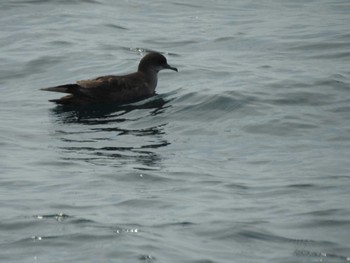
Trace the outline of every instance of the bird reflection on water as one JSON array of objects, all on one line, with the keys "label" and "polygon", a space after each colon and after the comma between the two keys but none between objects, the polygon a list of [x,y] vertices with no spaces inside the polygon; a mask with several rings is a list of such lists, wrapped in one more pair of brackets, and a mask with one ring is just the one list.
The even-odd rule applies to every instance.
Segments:
[{"label": "bird reflection on water", "polygon": [[[166,105],[170,100],[166,100],[159,96],[155,96],[157,97],[150,98],[137,103],[121,105],[107,104],[97,104],[82,106],[63,106],[59,105],[52,109],[51,112],[57,119],[58,122],[67,123],[96,124],[101,124],[105,122],[109,122],[109,118],[112,116],[121,116],[126,114],[134,110],[145,109],[153,109],[150,115],[156,115],[161,113],[166,108],[171,107]],[[119,121],[124,121],[124,119],[120,119]],[[111,120],[115,122],[117,120]]]},{"label": "bird reflection on water", "polygon": [[[128,164],[136,169],[143,170],[156,169],[160,164],[161,157],[156,153],[156,149],[169,145],[169,142],[164,139],[164,127],[168,124],[165,122],[154,121],[154,117],[163,113],[166,108],[170,107],[169,101],[159,96],[155,96],[146,100],[136,103],[125,105],[93,105],[81,107],[63,106],[57,106],[51,110],[51,114],[57,125],[54,133],[54,137],[59,139],[58,148],[64,153],[62,159],[69,161],[85,161],[96,165],[122,166]],[[136,119],[130,117],[130,113],[135,110],[139,110],[140,113]],[[136,123],[137,128],[130,128],[137,121],[141,121],[145,118],[149,118],[149,122],[143,123]]]}]

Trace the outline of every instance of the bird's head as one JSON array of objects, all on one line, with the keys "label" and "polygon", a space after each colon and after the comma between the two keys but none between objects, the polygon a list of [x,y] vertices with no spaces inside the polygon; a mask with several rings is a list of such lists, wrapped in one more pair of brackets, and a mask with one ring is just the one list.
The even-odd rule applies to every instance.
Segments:
[{"label": "bird's head", "polygon": [[145,72],[153,71],[157,73],[161,70],[166,69],[170,69],[178,72],[177,68],[170,66],[167,62],[166,58],[161,54],[156,52],[151,52],[153,53],[149,53],[142,58],[139,64],[138,71]]}]

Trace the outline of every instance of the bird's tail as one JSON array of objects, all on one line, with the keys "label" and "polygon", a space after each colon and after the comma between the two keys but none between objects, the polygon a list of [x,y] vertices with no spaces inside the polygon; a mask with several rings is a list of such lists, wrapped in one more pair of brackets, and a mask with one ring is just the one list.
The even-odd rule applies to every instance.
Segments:
[{"label": "bird's tail", "polygon": [[43,88],[41,90],[56,92],[67,93],[74,94],[79,93],[79,85],[75,84],[65,84],[67,85],[62,85],[53,87]]}]

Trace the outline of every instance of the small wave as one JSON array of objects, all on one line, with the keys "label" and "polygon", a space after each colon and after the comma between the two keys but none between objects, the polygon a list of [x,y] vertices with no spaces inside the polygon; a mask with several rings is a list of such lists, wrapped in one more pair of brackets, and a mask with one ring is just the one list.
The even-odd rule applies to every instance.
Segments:
[{"label": "small wave", "polygon": [[350,257],[336,254],[332,253],[320,252],[311,251],[307,250],[296,250],[293,254],[299,257],[316,258],[318,262],[350,262]]},{"label": "small wave", "polygon": [[321,106],[328,105],[333,103],[332,96],[333,95],[328,94],[316,93],[312,92],[301,91],[297,92],[286,92],[274,95],[281,98],[272,99],[268,99],[264,101],[275,105],[283,105],[288,106],[292,105],[299,106],[303,105],[304,106]]},{"label": "small wave", "polygon": [[66,219],[71,218],[71,216],[61,213],[57,214],[43,215],[37,215],[33,217],[40,220],[47,219],[53,219],[57,221],[61,222]]},{"label": "small wave", "polygon": [[246,125],[244,128],[245,131],[249,133],[256,134],[264,134],[280,136],[293,135],[297,135],[302,133],[306,130],[310,129],[314,129],[318,127],[317,125],[301,122],[291,122],[280,120],[271,120],[266,123],[262,124],[256,124]]},{"label": "small wave", "polygon": [[[95,0],[64,0],[60,2],[62,3],[60,4],[80,4],[84,3],[97,4],[101,4],[99,1]],[[41,4],[49,2],[57,3],[53,0],[22,0],[20,1],[16,1],[16,4]]]},{"label": "small wave", "polygon": [[127,28],[122,26],[110,23],[106,24],[105,25],[105,26],[111,28],[119,30],[129,30]]},{"label": "small wave", "polygon": [[346,50],[348,47],[348,43],[346,43],[342,41],[343,42],[319,42],[303,44],[300,44],[290,48],[291,49],[303,50],[303,51],[307,50],[314,51],[318,51],[316,50],[322,51],[326,50],[327,51],[343,48]]},{"label": "small wave", "polygon": [[255,101],[255,97],[251,96],[244,95],[238,92],[232,92],[230,91],[219,94],[212,95],[212,94],[187,93],[175,99],[174,99],[173,103],[176,104],[171,113],[173,117],[177,116],[180,118],[191,118],[195,119],[199,121],[201,120],[206,121],[214,119],[226,118],[227,114],[231,114],[236,111],[246,107]]}]

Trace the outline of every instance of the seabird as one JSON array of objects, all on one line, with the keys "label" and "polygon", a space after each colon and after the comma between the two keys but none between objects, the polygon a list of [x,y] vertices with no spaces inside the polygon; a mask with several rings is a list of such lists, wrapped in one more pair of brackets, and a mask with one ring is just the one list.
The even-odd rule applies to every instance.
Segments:
[{"label": "seabird", "polygon": [[107,103],[124,104],[140,100],[151,96],[155,94],[155,89],[157,85],[157,75],[160,70],[167,69],[178,71],[177,68],[173,67],[168,64],[166,58],[161,54],[156,52],[152,52],[145,55],[140,61],[137,72],[121,76],[110,75],[98,77],[94,79],[77,81],[76,84],[68,84],[52,87],[42,89],[42,90],[66,93],[70,94],[59,99],[49,100],[49,101],[64,105],[83,105],[101,103]]}]

